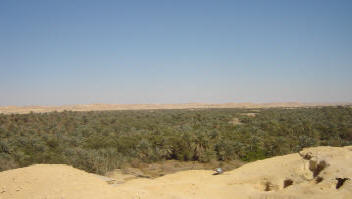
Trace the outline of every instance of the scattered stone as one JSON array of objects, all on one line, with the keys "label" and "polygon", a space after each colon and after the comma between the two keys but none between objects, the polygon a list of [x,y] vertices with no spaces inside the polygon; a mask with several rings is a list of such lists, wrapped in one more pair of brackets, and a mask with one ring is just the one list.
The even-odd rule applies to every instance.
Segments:
[{"label": "scattered stone", "polygon": [[223,173],[224,172],[222,168],[217,168],[213,171],[217,172],[212,175],[218,175]]}]

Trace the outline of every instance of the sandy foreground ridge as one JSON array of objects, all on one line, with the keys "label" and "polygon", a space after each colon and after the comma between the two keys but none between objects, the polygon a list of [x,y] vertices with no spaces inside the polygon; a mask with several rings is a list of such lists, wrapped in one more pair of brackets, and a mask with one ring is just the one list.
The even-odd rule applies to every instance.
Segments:
[{"label": "sandy foreground ridge", "polygon": [[231,103],[217,104],[197,103],[175,104],[98,104],[76,105],[54,106],[0,106],[0,113],[7,114],[16,113],[23,114],[32,112],[36,113],[40,113],[56,111],[60,112],[63,111],[93,111],[116,110],[142,110],[165,109],[193,109],[216,108],[260,108],[283,107],[291,108],[300,107],[328,106],[341,105],[352,105],[352,103],[308,103],[290,102],[285,103]]},{"label": "sandy foreground ridge", "polygon": [[246,164],[239,168],[219,175],[212,175],[214,171],[204,170],[192,170],[179,172],[154,179],[137,179],[121,183],[110,183],[115,179],[109,179],[82,171],[66,165],[52,164],[54,165],[41,164],[28,167],[0,172],[0,199],[44,198],[51,199],[75,198],[108,199],[112,198],[135,199],[215,199],[267,198],[287,198],[291,199],[314,198],[329,198],[352,199],[352,146],[347,147],[324,147],[308,148],[298,153],[275,157]]}]

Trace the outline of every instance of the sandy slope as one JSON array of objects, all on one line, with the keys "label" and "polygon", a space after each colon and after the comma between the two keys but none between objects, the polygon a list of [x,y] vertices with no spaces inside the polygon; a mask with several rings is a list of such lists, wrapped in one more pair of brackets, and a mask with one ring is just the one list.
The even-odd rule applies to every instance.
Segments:
[{"label": "sandy slope", "polygon": [[[64,165],[35,165],[30,167],[0,172],[0,198],[79,198],[137,198],[153,199],[157,198],[174,199],[200,198],[198,199],[234,198],[238,199],[243,198],[333,198],[352,199],[352,183],[349,179],[338,189],[336,189],[337,178],[352,178],[352,146],[341,148],[327,147],[307,148],[299,154],[292,154],[249,163],[235,170],[226,172],[221,175],[212,175],[213,171],[199,170],[191,170],[168,175],[155,179],[135,179],[122,184],[110,185],[98,176]],[[285,181],[287,185],[293,184],[284,188]]]},{"label": "sandy slope", "polygon": [[44,113],[42,112],[62,111],[66,110],[71,111],[93,111],[116,110],[141,110],[164,109],[188,109],[211,108],[259,108],[282,107],[298,107],[321,106],[344,105],[351,105],[351,103],[339,104],[331,104],[303,103],[292,102],[290,103],[263,103],[259,104],[253,103],[236,103],[214,104],[198,103],[176,104],[99,104],[77,105],[55,106],[0,106],[0,113],[8,114],[15,113],[19,113],[21,114],[33,112]]}]

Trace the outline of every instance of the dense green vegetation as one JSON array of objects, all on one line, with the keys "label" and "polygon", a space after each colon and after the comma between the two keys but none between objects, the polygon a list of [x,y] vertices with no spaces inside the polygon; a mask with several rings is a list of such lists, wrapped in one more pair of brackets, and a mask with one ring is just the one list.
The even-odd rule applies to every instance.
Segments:
[{"label": "dense green vegetation", "polygon": [[[193,110],[165,110],[82,112],[58,112],[35,114],[16,114],[8,115],[0,114],[0,170],[21,167],[36,163],[63,163],[72,165],[90,172],[103,173],[122,166],[127,163],[134,164],[141,162],[154,162],[167,159],[173,159],[186,161],[191,160],[206,162],[214,159],[223,161],[240,159],[246,161],[250,161],[299,151],[304,147],[321,145],[342,146],[352,144],[352,107],[324,107],[322,108],[307,108],[287,109],[279,108],[252,110],[248,109],[215,109]],[[255,112],[256,116],[245,114]]]}]

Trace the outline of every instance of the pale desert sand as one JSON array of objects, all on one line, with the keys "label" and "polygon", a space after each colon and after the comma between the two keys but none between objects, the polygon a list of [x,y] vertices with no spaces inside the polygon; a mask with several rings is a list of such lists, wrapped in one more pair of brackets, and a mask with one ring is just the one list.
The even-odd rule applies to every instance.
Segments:
[{"label": "pale desert sand", "polygon": [[29,167],[0,172],[0,199],[55,198],[55,199],[70,198],[94,199],[105,198],[142,199],[216,199],[267,198],[285,198],[289,199],[314,198],[329,198],[352,199],[352,180],[347,180],[337,189],[338,179],[352,178],[352,146],[339,148],[335,147],[320,147],[304,149],[301,153],[285,155],[249,163],[237,169],[218,175],[212,175],[214,171],[202,170],[192,170],[179,172],[154,179],[138,179],[119,184],[108,184],[105,179],[94,174],[90,174],[66,165],[34,165]]},{"label": "pale desert sand", "polygon": [[219,104],[197,103],[173,104],[91,104],[55,106],[0,106],[0,113],[7,114],[16,113],[20,114],[24,114],[32,112],[37,113],[41,113],[57,111],[60,112],[65,111],[95,111],[118,110],[143,110],[166,109],[193,109],[216,108],[261,108],[284,107],[288,108],[307,107],[325,106],[348,105],[352,105],[352,103],[308,103],[290,102],[285,103],[229,103]]}]

